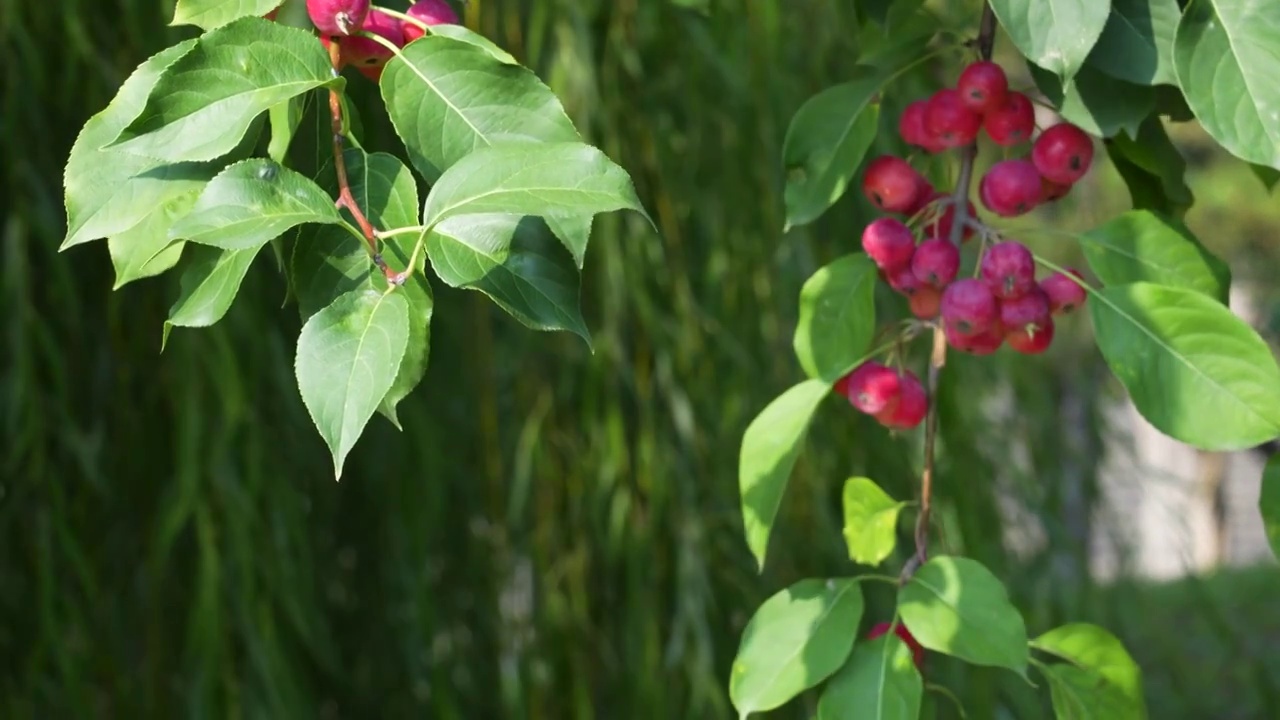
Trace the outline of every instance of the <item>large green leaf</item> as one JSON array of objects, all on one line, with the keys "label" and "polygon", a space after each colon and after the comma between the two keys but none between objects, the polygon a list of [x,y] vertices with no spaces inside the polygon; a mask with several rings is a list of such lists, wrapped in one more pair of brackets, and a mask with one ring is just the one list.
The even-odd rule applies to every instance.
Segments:
[{"label": "large green leaf", "polygon": [[407,348],[409,337],[408,303],[402,293],[360,289],[344,294],[305,322],[299,337],[295,369],[302,398],[313,420],[332,453],[336,478],[340,478],[345,458],[393,383]]},{"label": "large green leaf", "polygon": [[829,383],[819,380],[809,380],[792,387],[774,400],[752,421],[744,433],[739,459],[739,480],[745,536],[749,547],[762,569],[770,534],[778,513],[783,495],[813,414],[821,400],[831,392]]},{"label": "large green leaf", "polygon": [[1111,4],[1109,0],[991,0],[990,5],[1015,46],[1033,63],[1068,80],[1080,69],[1101,35],[1108,19]]},{"label": "large green leaf", "polygon": [[208,31],[244,17],[261,17],[280,6],[284,0],[177,0],[172,25],[194,25]]},{"label": "large green leaf", "polygon": [[1141,671],[1120,641],[1112,634],[1099,626],[1085,623],[1072,623],[1049,631],[1031,641],[1032,647],[1068,660],[1092,674],[1091,680],[1100,681],[1096,687],[1099,693],[1115,697],[1109,704],[1126,708],[1126,714],[1109,717],[1142,720],[1146,715]]},{"label": "large green leaf", "polygon": [[168,67],[147,99],[145,109],[123,130],[110,148],[172,162],[213,160],[233,150],[256,118],[278,104],[313,89],[344,82],[334,77],[327,53],[312,33],[252,16],[236,20],[200,37],[196,46]]},{"label": "large green leaf", "polygon": [[794,350],[805,372],[811,377],[833,382],[851,370],[866,354],[875,329],[874,287],[878,278],[876,266],[865,253],[852,253],[821,268],[805,282],[800,295],[799,319],[793,341]]},{"label": "large green leaf", "polygon": [[998,578],[977,561],[963,557],[937,556],[925,563],[899,592],[898,607],[903,621],[914,637],[926,648],[956,657],[976,665],[1005,667],[1025,676],[1029,658],[1025,625],[1022,616],[1010,602],[1005,588]]},{"label": "large green leaf", "polygon": [[261,246],[288,230],[305,223],[337,224],[342,221],[335,207],[333,198],[308,178],[269,159],[257,158],[233,164],[208,183],[190,212],[171,227],[170,237],[229,250],[247,249]]},{"label": "large green leaf", "polygon": [[1050,696],[1057,720],[1141,720],[1146,717],[1145,711],[1137,707],[1116,688],[1108,683],[1097,672],[1067,664],[1055,664],[1040,667],[1049,681]]},{"label": "large green leaf", "polygon": [[233,250],[224,250],[207,246],[192,245],[187,251],[190,256],[181,276],[179,297],[171,307],[164,327],[163,336],[165,343],[172,327],[205,327],[213,325],[223,317],[235,299],[243,279],[262,246]]},{"label": "large green leaf", "polygon": [[1095,293],[1089,303],[1097,342],[1108,365],[1128,391],[1137,409],[1156,429],[1173,438],[1205,450],[1235,450],[1254,446],[1280,435],[1280,371],[1269,348],[1255,332],[1218,301],[1194,290],[1141,282],[1105,288]]},{"label": "large green leaf", "polygon": [[1121,80],[1144,85],[1173,84],[1177,82],[1173,61],[1173,44],[1181,12],[1177,0],[1111,0],[1111,11],[1102,33],[1087,60],[1089,65]]},{"label": "large green leaf", "polygon": [[1126,131],[1118,133],[1106,143],[1107,153],[1129,189],[1134,209],[1149,209],[1177,218],[1182,217],[1193,202],[1193,196],[1185,180],[1186,162],[1178,149],[1169,138],[1160,119],[1149,115],[1140,125],[1136,134],[1131,137]]},{"label": "large green leaf", "polygon": [[1250,162],[1280,169],[1280,84],[1275,81],[1275,68],[1280,66],[1280,4],[1270,0],[1196,0],[1187,7],[1177,30],[1174,53],[1177,76],[1188,103],[1207,132],[1231,153]]},{"label": "large green leaf", "polygon": [[379,84],[395,129],[404,142],[413,166],[430,182],[435,182],[450,167],[476,149],[505,141],[573,142],[581,139],[554,93],[529,69],[496,59],[488,49],[457,39],[432,33],[404,47],[400,60],[389,61]]},{"label": "large green leaf", "polygon": [[[364,241],[336,226],[314,225],[305,227],[294,246],[291,276],[301,315],[305,320],[343,294],[356,290],[384,291],[388,286],[384,276],[372,263]],[[384,153],[367,154],[362,150],[350,147],[344,154],[352,196],[374,226],[389,229],[415,225],[417,221],[418,199],[416,183],[411,172],[397,157]],[[408,305],[409,339],[396,379],[379,404],[378,411],[399,428],[396,405],[419,385],[428,367],[430,346],[430,326],[434,305],[431,287],[422,273],[415,273],[396,293],[403,294]],[[417,239],[414,235],[398,235],[382,241],[383,258],[393,270],[404,271]],[[336,175],[330,163],[320,175],[320,185],[336,191]]]},{"label": "large green leaf", "polygon": [[871,478],[853,477],[846,481],[842,494],[844,522],[843,532],[851,559],[856,562],[876,566],[892,553],[896,544],[896,531],[898,515],[906,503],[892,500]]},{"label": "large green leaf", "polygon": [[312,96],[311,92],[292,98],[271,108],[269,112],[270,126],[270,141],[268,149],[268,156],[278,162],[284,163],[289,148],[297,131],[305,112],[308,101]]},{"label": "large green leaf", "polygon": [[860,586],[854,578],[802,580],[770,597],[757,610],[744,630],[740,646],[732,667],[729,690],[731,700],[740,717],[777,708],[805,690],[817,684],[839,669],[849,655],[864,608]]},{"label": "large green leaf", "polygon": [[818,720],[844,720],[855,717],[861,720],[918,720],[922,703],[923,681],[914,663],[911,649],[896,635],[887,634],[870,641],[857,644],[847,662],[831,679],[824,688],[818,704]]},{"label": "large green leaf", "polygon": [[479,290],[528,327],[539,330],[566,330],[577,334],[590,344],[590,337],[579,305],[580,279],[572,255],[560,244],[545,222],[536,216],[507,214],[478,214],[453,217],[436,226],[426,238],[427,254],[438,276],[448,285]]},{"label": "large green leaf", "polygon": [[864,77],[827,88],[805,102],[792,119],[785,137],[782,154],[786,177],[784,196],[786,215],[783,231],[815,221],[842,196],[875,138],[879,126],[880,106],[869,102],[884,84],[882,75],[869,68],[858,66],[853,72]]},{"label": "large green leaf", "polygon": [[1150,211],[1128,211],[1079,236],[1084,253],[1092,269],[1106,285],[1119,285],[1142,281],[1199,291],[1226,304],[1231,278],[1230,268],[1201,245],[1183,223]]},{"label": "large green leaf", "polygon": [[114,234],[108,240],[108,248],[115,272],[114,290],[132,281],[161,274],[176,265],[182,254],[185,242],[171,243],[168,233],[173,224],[190,211],[201,191],[201,187],[194,187],[186,192],[169,198],[155,207],[144,220],[128,230]]},{"label": "large green leaf", "polygon": [[630,208],[648,217],[635,194],[629,175],[595,147],[578,142],[541,143],[519,142],[497,145],[475,151],[452,166],[436,181],[425,202],[422,214],[423,224],[431,227],[451,217],[466,215],[499,213],[541,216],[553,220],[569,217],[588,218],[600,213]]},{"label": "large green leaf", "polygon": [[[509,53],[488,38],[461,25],[453,24],[439,24],[431,27],[430,33],[427,37],[443,37],[466,43],[480,48],[497,60],[505,64],[518,65],[518,61]],[[438,44],[432,40],[432,44]]]},{"label": "large green leaf", "polygon": [[[100,150],[141,113],[163,70],[192,49],[196,41],[189,40],[168,48],[145,61],[127,78],[110,104],[86,122],[71,150],[64,175],[67,233],[60,249],[125,232],[144,225],[150,230],[158,221],[155,215],[174,199],[198,190],[218,171],[213,165],[200,163],[167,164],[163,161],[113,150]],[[149,232],[140,238],[137,232],[126,244],[132,245],[155,238],[156,234]],[[158,233],[163,243],[167,243],[168,226],[164,225]],[[139,261],[145,264],[154,250]]]},{"label": "large green leaf", "polygon": [[1111,137],[1123,130],[1133,136],[1137,135],[1143,121],[1151,114],[1156,102],[1156,93],[1151,87],[1132,84],[1104,74],[1090,66],[1082,67],[1069,84],[1065,85],[1050,73],[1033,66],[1030,70],[1034,82],[1066,120],[1072,122],[1090,134],[1106,138]]},{"label": "large green leaf", "polygon": [[1263,474],[1259,505],[1261,515],[1268,540],[1274,555],[1280,559],[1280,454],[1271,456],[1266,465]]}]

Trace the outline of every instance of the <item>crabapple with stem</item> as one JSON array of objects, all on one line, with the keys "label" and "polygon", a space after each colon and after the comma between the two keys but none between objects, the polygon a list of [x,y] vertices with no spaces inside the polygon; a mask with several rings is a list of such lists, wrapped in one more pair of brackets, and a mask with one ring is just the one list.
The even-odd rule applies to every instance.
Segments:
[{"label": "crabapple with stem", "polygon": [[1002,102],[987,111],[983,117],[983,128],[992,141],[1003,147],[1011,147],[1029,139],[1035,128],[1035,117],[1034,106],[1026,95],[1017,91],[1009,91]]},{"label": "crabapple with stem", "polygon": [[1031,160],[1040,175],[1050,181],[1062,185],[1070,185],[1076,182],[1087,173],[1092,161],[1094,152],[1093,140],[1082,130],[1073,124],[1064,122],[1050,127],[1042,132],[1033,143],[1031,153]]},{"label": "crabapple with stem", "polygon": [[897,403],[901,394],[902,379],[893,369],[874,361],[868,361],[856,368],[848,377],[846,384],[846,394],[851,404],[860,411],[873,416]]},{"label": "crabapple with stem", "polygon": [[1006,299],[1019,297],[1026,294],[1035,287],[1035,265],[1034,256],[1023,244],[1016,241],[1004,241],[992,245],[987,251],[980,264],[980,273],[983,280],[997,298]]},{"label": "crabapple with stem", "polygon": [[979,192],[983,205],[996,214],[1003,217],[1012,217],[1024,214],[1035,208],[1040,202],[1042,195],[1041,177],[1033,164],[1026,160],[1016,159],[998,161],[986,173],[981,180]]},{"label": "crabapple with stem", "polygon": [[[418,0],[406,11],[407,15],[416,19],[429,26],[444,24],[459,24],[459,18],[451,6],[444,0]],[[404,21],[403,26],[403,32],[406,42],[410,42],[424,36],[425,32],[422,28],[412,22]]]},{"label": "crabapple with stem", "polygon": [[953,281],[958,273],[961,259],[959,249],[948,240],[940,237],[936,237],[925,241],[916,248],[911,260],[912,271],[918,280],[937,289],[944,288]]},{"label": "crabapple with stem", "polygon": [[864,174],[862,187],[865,195],[875,206],[884,211],[899,213],[905,212],[917,203],[921,185],[921,176],[911,165],[901,158],[889,155],[885,155],[877,158],[869,164]]},{"label": "crabapple with stem", "polygon": [[936,92],[928,102],[924,117],[925,130],[945,148],[958,148],[973,142],[982,126],[982,116],[965,104],[959,91],[951,88],[945,88]]},{"label": "crabapple with stem", "polygon": [[309,17],[321,34],[329,36],[342,36],[353,35],[361,30],[370,11],[370,0],[307,0],[306,4]]},{"label": "crabapple with stem", "polygon": [[945,289],[941,298],[940,313],[945,328],[949,328],[962,335],[977,335],[993,325],[998,320],[999,312],[997,299],[985,282],[976,279],[966,278],[954,282]]},{"label": "crabapple with stem", "polygon": [[862,247],[878,268],[887,273],[909,266],[915,249],[915,239],[909,228],[903,223],[895,218],[881,217],[868,224],[864,229],[861,240]]},{"label": "crabapple with stem", "polygon": [[1079,279],[1074,279],[1060,272],[1056,272],[1040,281],[1039,286],[1049,300],[1051,314],[1069,314],[1086,302],[1087,294],[1082,284],[1083,278],[1079,271],[1069,268],[1068,271]]},{"label": "crabapple with stem", "polygon": [[990,61],[978,61],[968,65],[957,80],[957,89],[964,104],[976,113],[984,114],[1003,103],[1008,92],[1008,82],[1006,74],[998,64]]}]

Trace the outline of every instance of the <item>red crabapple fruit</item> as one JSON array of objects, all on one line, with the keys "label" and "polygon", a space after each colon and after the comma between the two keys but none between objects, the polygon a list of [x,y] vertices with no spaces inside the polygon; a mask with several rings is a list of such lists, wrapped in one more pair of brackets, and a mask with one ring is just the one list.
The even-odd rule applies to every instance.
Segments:
[{"label": "red crabapple fruit", "polygon": [[904,371],[900,376],[900,392],[897,402],[890,405],[874,415],[875,419],[890,430],[909,430],[918,426],[926,418],[928,407],[928,399],[926,391],[917,376],[909,371]]},{"label": "red crabapple fruit", "polygon": [[906,211],[917,203],[921,184],[921,176],[911,165],[904,160],[895,156],[885,155],[877,158],[868,165],[863,178],[863,191],[867,198],[880,209],[889,212],[901,213]]},{"label": "red crabapple fruit", "polygon": [[961,259],[959,249],[948,240],[941,238],[933,238],[920,244],[916,249],[911,260],[911,267],[914,274],[922,283],[938,289],[944,288],[953,281],[958,273]]},{"label": "red crabapple fruit", "polygon": [[862,248],[877,266],[888,274],[908,266],[915,251],[915,239],[910,229],[903,223],[895,218],[881,217],[868,224],[864,229],[861,240]]},{"label": "red crabapple fruit", "polygon": [[[429,26],[443,24],[459,24],[459,18],[451,6],[444,0],[417,0],[405,13]],[[406,20],[403,24],[403,32],[406,42],[410,42],[419,38],[425,34],[422,28]]]},{"label": "red crabapple fruit", "polygon": [[1088,170],[1092,162],[1094,150],[1092,139],[1082,130],[1073,124],[1064,122],[1044,130],[1034,142],[1031,151],[1031,160],[1041,176],[1057,184],[1070,185],[1078,181]]},{"label": "red crabapple fruit", "polygon": [[1008,91],[1008,83],[1007,76],[999,65],[990,61],[979,61],[971,64],[962,72],[957,82],[957,89],[965,105],[975,112],[983,114],[1003,103]]},{"label": "red crabapple fruit", "polygon": [[990,327],[978,333],[968,335],[958,332],[950,327],[944,326],[944,334],[949,345],[959,351],[974,355],[983,356],[995,353],[1004,343],[1005,331],[998,319]]},{"label": "red crabapple fruit", "polygon": [[[920,668],[924,660],[925,650],[909,631],[904,624],[899,623],[895,629],[895,633],[912,651],[915,665]],[[892,623],[883,622],[873,626],[866,636],[870,640],[887,634]]]},{"label": "red crabapple fruit", "polygon": [[1002,299],[1016,298],[1026,294],[1035,287],[1035,267],[1034,256],[1024,245],[1016,241],[1004,241],[993,245],[988,249],[981,262],[980,269],[981,276],[995,297]]},{"label": "red crabapple fruit", "polygon": [[[342,62],[355,67],[359,72],[375,82],[379,81],[384,66],[394,55],[390,49],[375,41],[366,37],[354,36],[340,39]],[[400,21],[374,8],[368,15],[365,21],[363,30],[381,36],[398,47],[404,46],[405,41]]]},{"label": "red crabapple fruit", "polygon": [[979,280],[967,278],[953,282],[944,291],[941,299],[940,312],[944,326],[962,335],[977,335],[993,325],[998,320],[999,312],[997,300],[987,285]]},{"label": "red crabapple fruit", "polygon": [[851,404],[858,410],[867,414],[874,415],[897,404],[901,395],[902,379],[895,371],[877,362],[871,361],[862,364],[849,375],[846,385],[846,394]]},{"label": "red crabapple fruit", "polygon": [[922,289],[928,286],[917,278],[913,271],[910,262],[906,266],[887,273],[885,277],[886,283],[895,291],[910,298]]},{"label": "red crabapple fruit", "polygon": [[1040,202],[1042,195],[1041,177],[1032,163],[1021,159],[1013,159],[996,162],[982,178],[979,190],[980,198],[985,207],[1001,217],[1012,217],[1025,214],[1035,208]]},{"label": "red crabapple fruit", "polygon": [[1050,303],[1046,294],[1034,285],[1030,290],[1021,296],[1005,299],[1000,302],[1000,317],[1002,325],[1008,333],[1025,331],[1032,334],[1044,327],[1051,321]]},{"label": "red crabapple fruit", "polygon": [[1055,273],[1040,281],[1040,288],[1047,296],[1052,314],[1069,314],[1086,303],[1087,295],[1082,283],[1083,279],[1079,272],[1068,269],[1077,279],[1073,279],[1062,273]]},{"label": "red crabapple fruit", "polygon": [[1050,318],[1045,324],[1034,329],[1015,329],[1008,332],[1005,337],[1005,341],[1016,351],[1023,354],[1039,354],[1044,352],[1051,344],[1054,337],[1055,329],[1054,322]]},{"label": "red crabapple fruit", "polygon": [[362,29],[370,9],[370,0],[307,0],[307,8],[310,19],[322,35],[333,36],[353,35]]},{"label": "red crabapple fruit", "polygon": [[940,144],[947,148],[958,148],[973,142],[982,126],[982,116],[965,104],[959,91],[951,88],[945,88],[936,92],[929,100],[924,117],[925,130],[937,139]]},{"label": "red crabapple fruit", "polygon": [[991,139],[997,144],[1004,147],[1014,146],[1030,138],[1035,128],[1035,114],[1033,105],[1027,96],[1017,91],[1008,91],[1002,103],[988,110],[983,117],[983,128]]}]

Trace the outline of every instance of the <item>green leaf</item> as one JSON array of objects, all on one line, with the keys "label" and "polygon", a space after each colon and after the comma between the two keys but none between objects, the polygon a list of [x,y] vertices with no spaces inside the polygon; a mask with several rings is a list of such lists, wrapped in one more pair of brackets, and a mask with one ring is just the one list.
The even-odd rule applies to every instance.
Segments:
[{"label": "green leaf", "polygon": [[1110,5],[1109,0],[991,0],[990,5],[1015,46],[1033,63],[1056,74],[1065,80],[1070,80],[1080,69],[1101,35],[1108,20]]},{"label": "green leaf", "polygon": [[469,29],[462,25],[450,24],[439,24],[432,26],[430,36],[445,37],[479,47],[495,59],[502,63],[512,65],[519,65],[518,61],[509,53],[500,47],[488,38]]},{"label": "green leaf", "polygon": [[171,307],[163,331],[164,345],[172,327],[208,327],[219,321],[230,307],[251,264],[260,251],[261,246],[237,250],[222,250],[212,247],[195,245],[189,249],[190,257],[181,277],[179,297]]},{"label": "green leaf", "polygon": [[336,478],[340,478],[345,458],[393,383],[407,348],[409,337],[408,303],[402,293],[355,290],[341,296],[306,322],[299,337],[295,368],[301,394],[309,413],[332,453]]},{"label": "green leaf", "polygon": [[343,83],[334,76],[327,54],[314,34],[260,18],[242,18],[199,37],[196,47],[172,63],[154,87],[141,114],[124,129],[110,148],[172,162],[213,160],[230,152],[243,138],[256,117],[276,105],[315,88]]},{"label": "green leaf", "polygon": [[1263,475],[1259,505],[1267,537],[1274,555],[1280,559],[1280,454],[1271,457],[1266,464]]},{"label": "green leaf", "polygon": [[1203,450],[1236,450],[1254,446],[1280,435],[1280,371],[1271,352],[1259,335],[1218,301],[1192,290],[1142,282],[1110,287],[1095,292],[1088,303],[1099,347],[1108,365],[1127,390],[1141,415],[1162,433]]},{"label": "green leaf", "polygon": [[1280,171],[1270,167],[1254,164],[1250,164],[1251,169],[1269,192],[1273,190],[1277,183],[1280,182]]},{"label": "green leaf", "polygon": [[[308,318],[343,294],[356,290],[385,291],[388,285],[382,273],[377,271],[370,258],[364,241],[338,226],[312,225],[305,227],[294,246],[291,273],[302,319]],[[352,196],[375,227],[391,229],[416,225],[418,208],[417,185],[410,171],[397,157],[384,153],[367,154],[362,150],[350,147],[344,154]],[[409,338],[405,354],[394,382],[378,406],[378,411],[399,429],[396,406],[420,384],[428,368],[430,349],[430,327],[434,306],[433,293],[424,275],[419,271],[393,292],[404,295],[408,304]],[[389,267],[396,271],[405,270],[417,239],[415,235],[398,235],[382,240],[382,254]],[[328,164],[319,178],[322,185],[336,192],[337,181],[333,166]]]},{"label": "green leaf", "polygon": [[1106,143],[1108,155],[1129,188],[1134,209],[1150,209],[1178,218],[1182,217],[1193,202],[1193,196],[1185,180],[1186,162],[1180,152],[1168,137],[1163,124],[1158,117],[1148,116],[1140,125],[1133,139],[1125,132],[1118,133]]},{"label": "green leaf", "polygon": [[849,372],[867,352],[875,330],[874,288],[878,278],[876,267],[865,253],[853,253],[843,257],[818,270],[803,285],[800,296],[799,320],[792,345],[800,362],[808,376],[832,382]]},{"label": "green leaf", "polygon": [[306,106],[311,94],[307,93],[290,99],[271,108],[269,112],[271,133],[267,156],[279,163],[283,163],[290,146],[305,112]]},{"label": "green leaf", "polygon": [[1177,84],[1173,58],[1174,39],[1181,12],[1177,0],[1111,0],[1111,11],[1102,33],[1087,60],[1088,65],[1121,80],[1142,85]]},{"label": "green leaf", "polygon": [[194,25],[208,31],[244,17],[261,17],[280,6],[284,0],[177,0],[174,17],[171,25]]},{"label": "green leaf", "polygon": [[1084,253],[1091,267],[1104,284],[1111,286],[1142,281],[1197,291],[1227,304],[1231,277],[1230,268],[1206,249],[1183,223],[1153,212],[1143,210],[1127,212],[1079,236]]},{"label": "green leaf", "polygon": [[745,431],[740,451],[739,478],[745,535],[749,548],[763,569],[770,532],[777,516],[785,489],[813,414],[821,400],[831,392],[831,385],[820,380],[808,380],[792,387],[774,400],[753,420]]},{"label": "green leaf", "polygon": [[1118,639],[1104,628],[1086,623],[1073,623],[1053,629],[1031,641],[1032,647],[1068,660],[1078,667],[1088,671],[1108,686],[1107,695],[1118,695],[1122,705],[1128,708],[1127,714],[1107,717],[1140,719],[1146,716],[1141,670]]},{"label": "green leaf", "polygon": [[1106,75],[1088,65],[1079,71],[1069,86],[1065,86],[1053,75],[1035,67],[1029,69],[1036,84],[1065,119],[1077,125],[1090,134],[1106,138],[1111,137],[1123,130],[1134,136],[1138,134],[1141,124],[1151,113],[1155,105],[1156,96],[1153,88],[1125,82]]},{"label": "green leaf", "polygon": [[731,672],[730,698],[740,717],[777,708],[808,688],[813,687],[839,669],[849,655],[864,608],[861,590],[856,578],[804,579],[773,595],[761,605],[746,626]]},{"label": "green leaf", "polygon": [[635,210],[648,218],[634,191],[629,175],[596,148],[579,142],[547,143],[518,142],[493,146],[475,151],[449,168],[432,187],[423,208],[423,224],[429,228],[455,216],[493,213],[531,215],[548,218],[548,224],[563,218],[588,218],[596,214],[624,209]]},{"label": "green leaf", "polygon": [[954,656],[975,665],[1005,667],[1025,676],[1029,657],[1025,626],[1022,616],[1010,602],[1006,591],[999,579],[977,561],[962,557],[936,556],[923,565],[899,592],[898,605],[903,622],[924,648]]},{"label": "green leaf", "polygon": [[201,188],[197,187],[167,199],[153,209],[142,222],[126,231],[112,235],[108,240],[108,246],[116,277],[112,289],[117,289],[132,281],[161,274],[175,266],[182,254],[184,243],[170,243],[168,233],[173,224],[190,211],[200,193]]},{"label": "green leaf", "polygon": [[911,649],[898,636],[890,634],[856,645],[846,664],[832,677],[825,687],[818,703],[818,720],[842,720],[855,717],[861,720],[917,720],[920,716],[923,692],[923,680],[914,664]]},{"label": "green leaf", "polygon": [[1280,84],[1275,82],[1275,68],[1280,65],[1280,4],[1273,2],[1241,2],[1237,0],[1196,0],[1187,7],[1178,28],[1173,50],[1178,79],[1188,103],[1205,130],[1229,152],[1251,163],[1280,168]]},{"label": "green leaf", "polygon": [[432,184],[448,169],[476,149],[507,141],[576,142],[581,138],[553,92],[529,69],[498,60],[485,47],[433,33],[407,45],[399,58],[388,63],[379,85],[394,127],[405,144],[414,167]]},{"label": "green leaf", "polygon": [[1050,695],[1056,718],[1060,720],[1141,720],[1146,717],[1145,711],[1135,706],[1121,693],[1096,672],[1066,664],[1041,665],[1041,670],[1049,681]]},{"label": "green leaf", "polygon": [[873,481],[864,477],[852,477],[845,482],[842,495],[844,523],[843,531],[851,561],[869,565],[878,565],[893,552],[896,542],[896,530],[898,514],[907,503],[895,501]]},{"label": "green leaf", "polygon": [[[86,122],[71,150],[64,175],[65,203],[69,230],[59,250],[102,238],[107,238],[138,228],[132,237],[116,243],[119,254],[124,254],[124,246],[153,238],[155,234],[142,232],[143,225],[148,231],[158,224],[157,212],[175,199],[199,190],[218,171],[213,165],[192,163],[171,165],[159,160],[111,150],[100,150],[140,113],[163,70],[196,46],[193,39],[170,47],[146,60],[127,78],[110,104]],[[167,241],[167,226],[160,229],[160,237]]]},{"label": "green leaf", "polygon": [[463,287],[481,291],[527,327],[538,330],[566,330],[577,334],[590,345],[590,337],[581,313],[579,275],[572,256],[559,242],[543,220],[535,216],[507,214],[458,215],[438,225],[426,237],[427,254],[438,276],[451,287]]},{"label": "green leaf", "polygon": [[261,246],[288,230],[305,223],[340,223],[341,219],[330,196],[308,178],[269,159],[256,158],[231,165],[206,186],[190,212],[171,228],[170,237],[229,250],[247,249]]},{"label": "green leaf", "polygon": [[782,154],[787,175],[784,196],[786,215],[784,231],[816,220],[843,195],[876,136],[880,113],[879,104],[867,104],[883,85],[881,75],[863,67],[856,67],[854,73],[861,71],[869,77],[862,80],[844,83],[826,89],[806,101],[791,120],[784,142]]}]

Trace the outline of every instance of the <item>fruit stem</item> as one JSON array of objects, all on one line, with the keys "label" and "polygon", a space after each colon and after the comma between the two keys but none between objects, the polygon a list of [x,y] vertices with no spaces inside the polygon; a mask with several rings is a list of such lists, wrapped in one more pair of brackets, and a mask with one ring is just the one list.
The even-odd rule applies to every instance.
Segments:
[{"label": "fruit stem", "polygon": [[[941,324],[934,326],[932,351],[927,376],[927,391],[929,402],[925,423],[924,467],[921,476],[921,499],[914,532],[916,551],[904,566],[899,582],[905,584],[928,559],[928,537],[932,506],[932,492],[938,419],[937,396],[941,371],[946,362],[947,343]],[[963,233],[969,221],[968,200],[977,150],[977,138],[962,150],[960,173],[952,200],[954,211],[950,242],[959,248],[963,238]],[[984,1],[979,31],[978,48],[982,60],[991,60],[996,28],[995,16],[989,3]]]},{"label": "fruit stem", "polygon": [[[391,279],[395,274],[380,254],[377,233],[359,206],[351,191],[345,163],[342,100],[339,90],[330,88],[329,97],[334,164],[339,188],[338,198],[335,204],[338,209],[345,208],[351,213],[368,245],[373,261],[386,278]],[[329,51],[331,62],[336,71],[340,64],[340,49],[337,37],[330,38]]]}]

